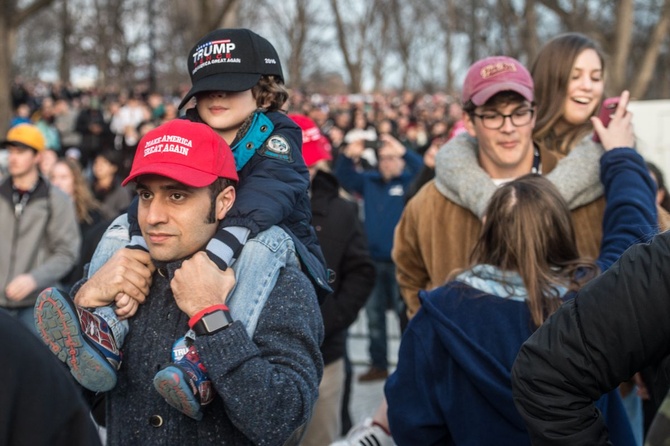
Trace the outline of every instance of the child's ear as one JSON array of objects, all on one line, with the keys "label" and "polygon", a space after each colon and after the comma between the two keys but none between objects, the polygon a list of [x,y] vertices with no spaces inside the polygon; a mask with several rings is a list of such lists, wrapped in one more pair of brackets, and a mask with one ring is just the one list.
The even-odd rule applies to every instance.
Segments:
[{"label": "child's ear", "polygon": [[236,192],[234,186],[228,186],[222,191],[218,194],[216,201],[216,216],[217,220],[223,220],[223,219],[234,203],[236,196]]}]

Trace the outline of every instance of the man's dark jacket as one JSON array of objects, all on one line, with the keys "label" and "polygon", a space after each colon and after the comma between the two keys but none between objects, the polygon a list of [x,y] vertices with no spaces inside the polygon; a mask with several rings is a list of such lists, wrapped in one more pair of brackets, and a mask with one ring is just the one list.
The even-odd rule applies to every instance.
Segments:
[{"label": "man's dark jacket", "polygon": [[339,196],[339,185],[335,177],[330,173],[318,171],[312,182],[311,191],[312,221],[329,269],[334,271],[335,279],[332,285],[334,292],[326,298],[321,307],[324,323],[325,336],[321,349],[326,365],[343,357],[345,353],[346,335],[347,329],[355,320],[360,310],[364,305],[374,285],[375,279],[375,269],[367,248],[367,242],[362,225],[358,217],[358,208],[356,204]]}]

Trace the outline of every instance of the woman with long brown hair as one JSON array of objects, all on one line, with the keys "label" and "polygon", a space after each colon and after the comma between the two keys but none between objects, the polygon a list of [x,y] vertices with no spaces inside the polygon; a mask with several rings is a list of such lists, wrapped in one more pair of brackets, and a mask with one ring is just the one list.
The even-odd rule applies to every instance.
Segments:
[{"label": "woman with long brown hair", "polygon": [[[555,37],[542,47],[530,69],[534,82],[536,121],[533,136],[534,143],[539,147],[555,152],[561,157],[567,154],[547,176],[558,189],[572,210],[602,197],[603,190],[599,177],[599,161],[603,151],[602,146],[594,140],[594,125],[602,125],[601,121],[596,117],[605,94],[605,59],[599,45],[587,36],[577,33],[567,33]],[[441,149],[436,158],[436,185],[440,192],[451,200],[469,209],[481,217],[490,198],[497,188],[477,163],[476,142],[467,135],[460,135],[451,140]],[[623,92],[621,98],[627,102],[629,92]],[[476,194],[461,191],[477,189]]]},{"label": "woman with long brown hair", "polygon": [[71,197],[75,208],[77,220],[82,238],[79,262],[67,276],[60,281],[67,289],[82,277],[84,265],[90,261],[94,250],[104,231],[109,221],[104,218],[101,211],[101,205],[95,198],[87,180],[83,173],[78,161],[71,158],[63,158],[55,162],[49,173],[49,181]]}]

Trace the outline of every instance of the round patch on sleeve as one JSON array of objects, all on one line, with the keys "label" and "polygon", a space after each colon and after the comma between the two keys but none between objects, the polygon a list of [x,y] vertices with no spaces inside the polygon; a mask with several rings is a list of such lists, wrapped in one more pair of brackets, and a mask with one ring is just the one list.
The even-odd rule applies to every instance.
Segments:
[{"label": "round patch on sleeve", "polygon": [[292,162],[291,147],[288,141],[282,135],[271,135],[259,151],[259,154],[271,158]]}]

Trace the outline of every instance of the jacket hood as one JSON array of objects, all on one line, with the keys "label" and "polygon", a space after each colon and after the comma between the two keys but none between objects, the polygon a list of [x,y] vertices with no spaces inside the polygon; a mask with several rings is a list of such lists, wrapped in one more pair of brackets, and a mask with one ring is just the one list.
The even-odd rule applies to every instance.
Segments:
[{"label": "jacket hood", "polygon": [[520,346],[531,333],[529,313],[525,302],[506,299],[491,295],[460,282],[452,282],[446,286],[439,288],[430,293],[420,292],[424,317],[428,318],[439,343],[443,346],[453,364],[464,372],[470,382],[479,392],[485,401],[499,416],[516,429],[525,430],[525,426],[513,403],[511,384],[511,369]]}]

